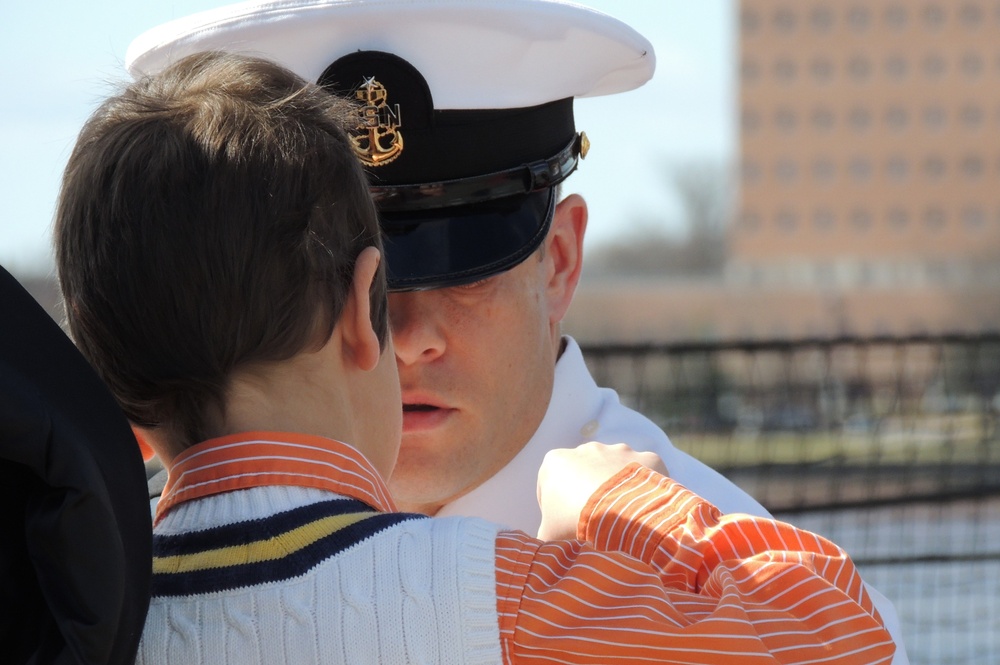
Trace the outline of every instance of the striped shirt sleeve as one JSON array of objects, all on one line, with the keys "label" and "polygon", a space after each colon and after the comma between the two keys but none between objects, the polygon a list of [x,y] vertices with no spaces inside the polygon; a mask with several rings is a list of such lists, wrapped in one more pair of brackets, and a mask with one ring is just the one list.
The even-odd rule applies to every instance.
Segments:
[{"label": "striped shirt sleeve", "polygon": [[713,506],[676,483],[638,465],[631,465],[607,482],[591,499],[581,515],[577,540],[544,543],[519,532],[502,532],[497,539],[497,593],[502,645],[506,663],[718,663],[889,664],[895,649],[850,559],[840,548],[816,535],[776,521],[744,515],[721,515]]}]

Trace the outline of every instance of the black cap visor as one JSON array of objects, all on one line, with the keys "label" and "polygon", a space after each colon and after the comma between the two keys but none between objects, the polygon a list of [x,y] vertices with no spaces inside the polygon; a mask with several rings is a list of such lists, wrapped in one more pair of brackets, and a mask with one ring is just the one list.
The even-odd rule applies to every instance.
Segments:
[{"label": "black cap visor", "polygon": [[384,211],[380,213],[384,239],[390,291],[401,291],[433,289],[470,283],[508,270],[519,264],[540,245],[550,226],[555,207],[555,188],[548,188],[527,194],[468,205],[413,211]]}]

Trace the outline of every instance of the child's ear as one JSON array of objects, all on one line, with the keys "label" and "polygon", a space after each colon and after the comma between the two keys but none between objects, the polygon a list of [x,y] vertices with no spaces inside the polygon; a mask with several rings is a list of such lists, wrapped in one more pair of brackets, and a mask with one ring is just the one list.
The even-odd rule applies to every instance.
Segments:
[{"label": "child's ear", "polygon": [[342,313],[337,325],[341,326],[345,361],[351,363],[361,370],[368,371],[376,366],[381,355],[381,347],[377,334],[372,325],[370,290],[381,259],[380,251],[374,247],[367,247],[358,255],[355,265],[353,278]]}]

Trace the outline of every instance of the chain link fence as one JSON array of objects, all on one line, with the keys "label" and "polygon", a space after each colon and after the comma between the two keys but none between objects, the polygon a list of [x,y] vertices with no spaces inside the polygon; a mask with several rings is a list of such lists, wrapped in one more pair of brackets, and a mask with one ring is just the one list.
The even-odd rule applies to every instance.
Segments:
[{"label": "chain link fence", "polygon": [[1000,334],[766,341],[718,344],[584,345],[584,355],[598,382],[617,389],[624,402],[661,424],[676,445],[714,467],[757,498],[778,517],[826,536],[849,551],[867,581],[894,602],[901,619],[910,661],[915,665],[987,665],[1000,661]]}]

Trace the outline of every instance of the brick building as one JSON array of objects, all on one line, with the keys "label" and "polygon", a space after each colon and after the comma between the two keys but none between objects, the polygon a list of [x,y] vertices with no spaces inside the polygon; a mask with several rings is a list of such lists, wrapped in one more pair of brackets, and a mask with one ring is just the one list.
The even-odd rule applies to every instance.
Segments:
[{"label": "brick building", "polygon": [[[581,337],[618,339],[772,337],[963,332],[1000,329],[1000,0],[741,0],[736,18],[738,103],[733,115],[740,128],[739,191],[729,234],[729,259],[724,279],[716,284],[653,283],[585,284],[570,314],[569,328]],[[605,312],[623,310],[616,330],[595,327]],[[629,316],[623,309],[631,299],[643,301]]]},{"label": "brick building", "polygon": [[989,293],[1000,299],[1000,2],[993,0],[741,0],[739,20],[740,207],[731,229],[729,284],[813,291],[840,308],[841,325],[865,331],[889,332],[964,327],[996,327],[1000,304],[980,302]]}]

